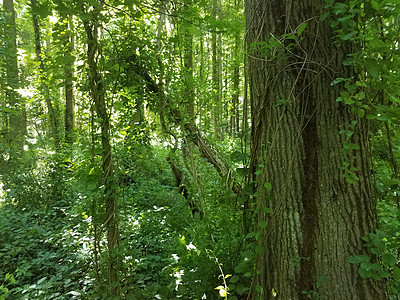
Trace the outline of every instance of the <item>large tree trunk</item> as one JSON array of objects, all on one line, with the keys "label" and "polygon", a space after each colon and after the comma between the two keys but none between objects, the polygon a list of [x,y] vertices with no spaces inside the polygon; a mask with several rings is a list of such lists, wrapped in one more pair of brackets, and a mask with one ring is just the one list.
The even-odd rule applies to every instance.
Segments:
[{"label": "large tree trunk", "polygon": [[[254,281],[264,289],[261,295],[253,289],[250,299],[301,299],[307,297],[302,293],[311,291],[325,299],[385,299],[385,293],[382,283],[364,280],[359,277],[356,266],[347,262],[348,256],[364,252],[361,238],[376,228],[376,213],[369,175],[367,130],[364,121],[350,114],[344,106],[336,102],[339,93],[329,84],[337,77],[347,77],[352,74],[342,66],[342,61],[350,51],[351,44],[344,44],[340,47],[333,46],[333,34],[329,24],[320,22],[319,17],[325,4],[323,0],[280,1],[276,0],[246,0],[247,41],[249,46],[249,74],[252,106],[253,172],[261,166],[262,174],[256,176],[260,195],[257,200],[260,221],[267,221],[267,227],[261,239],[262,249],[256,268],[261,272]],[[344,158],[342,152],[345,142],[338,131],[349,129],[353,120],[357,120],[351,142],[359,146],[359,150],[352,153],[353,158]],[[283,34],[294,32],[304,22],[309,23],[299,42],[290,51],[285,47],[288,43],[282,38]],[[340,169],[346,159],[357,169],[356,174],[359,180],[352,184],[346,181]],[[255,42],[269,41],[272,36],[282,44],[267,53],[251,46]],[[270,216],[263,212],[264,207],[270,207]],[[272,190],[267,189],[266,181],[272,184]]]},{"label": "large tree trunk", "polygon": [[15,111],[9,114],[9,131],[7,134],[7,138],[10,143],[10,162],[14,161],[22,155],[24,143],[24,136],[26,132],[26,116],[25,105],[21,100],[21,98],[17,90],[20,86],[18,67],[16,36],[15,12],[13,0],[4,0],[3,4],[5,12],[5,47],[6,69],[7,87],[6,94],[9,107]]},{"label": "large tree trunk", "polygon": [[97,27],[88,20],[84,20],[84,25],[87,37],[87,51],[89,70],[89,85],[97,116],[100,120],[102,145],[102,157],[103,181],[105,188],[104,192],[106,201],[106,213],[104,226],[107,228],[107,244],[109,253],[108,266],[108,279],[110,290],[110,297],[120,296],[120,287],[118,271],[120,263],[119,264],[118,254],[120,239],[118,223],[118,201],[114,176],[112,153],[112,149],[110,139],[110,122],[104,97],[104,89],[102,83],[102,78],[97,66],[98,50]]}]

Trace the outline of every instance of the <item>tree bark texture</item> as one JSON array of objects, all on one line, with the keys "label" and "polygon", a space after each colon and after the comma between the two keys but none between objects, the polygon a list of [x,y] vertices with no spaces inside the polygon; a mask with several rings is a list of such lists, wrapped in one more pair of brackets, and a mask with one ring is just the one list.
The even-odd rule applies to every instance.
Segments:
[{"label": "tree bark texture", "polygon": [[[386,294],[382,283],[362,279],[357,272],[358,266],[346,262],[349,256],[365,252],[361,238],[376,228],[376,211],[369,174],[368,151],[368,140],[366,123],[350,113],[342,104],[335,102],[339,91],[330,85],[336,77],[350,77],[352,71],[343,67],[342,63],[347,53],[351,53],[351,42],[338,47],[333,44],[333,33],[328,23],[321,22],[320,18],[325,2],[321,0],[282,1],[276,0],[246,0],[246,10],[249,80],[251,92],[252,132],[253,145],[251,167],[252,172],[261,171],[255,178],[260,195],[257,199],[258,221],[267,221],[267,226],[260,238],[262,249],[256,268],[261,272],[255,279],[252,286],[261,285],[262,294],[253,289],[248,299],[306,299],[304,292],[311,292],[325,299],[386,299]],[[353,121],[357,121],[351,143],[359,144],[359,150],[353,152],[349,159],[341,153],[346,142],[338,131],[349,129]],[[351,185],[346,181],[341,170],[346,159],[356,168],[359,180]],[[294,41],[286,39],[281,35],[292,33],[296,36],[296,31],[305,21],[308,25],[294,45],[288,45]],[[276,41],[280,44],[266,51],[262,44],[253,45],[258,42],[267,42]],[[270,208],[270,215],[263,212],[265,206]],[[272,190],[267,189],[266,181],[272,185]]]},{"label": "tree bark texture", "polygon": [[118,200],[116,192],[116,185],[114,181],[112,153],[112,149],[110,141],[110,122],[104,97],[104,92],[101,75],[98,71],[97,63],[98,51],[97,27],[87,20],[85,20],[84,25],[87,37],[87,53],[89,69],[89,85],[97,116],[100,120],[102,144],[102,158],[103,180],[105,188],[106,212],[106,219],[104,225],[107,230],[107,244],[109,253],[108,266],[108,279],[111,297],[120,295],[120,287],[118,271],[119,267],[118,254],[120,239],[118,224]]}]

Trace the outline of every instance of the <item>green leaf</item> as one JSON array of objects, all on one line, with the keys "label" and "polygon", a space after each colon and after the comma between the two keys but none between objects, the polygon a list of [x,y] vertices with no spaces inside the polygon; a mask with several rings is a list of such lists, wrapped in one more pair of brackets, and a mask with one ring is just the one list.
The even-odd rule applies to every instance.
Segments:
[{"label": "green leaf", "polygon": [[383,253],[382,259],[382,263],[386,266],[392,267],[396,264],[397,260],[393,255],[389,253],[385,253],[384,255]]},{"label": "green leaf", "polygon": [[306,23],[302,23],[299,27],[298,25],[297,31],[297,35],[300,36],[303,31],[304,31],[308,24]]},{"label": "green leaf", "polygon": [[265,213],[270,214],[271,210],[270,212],[270,208],[266,207],[264,207],[262,208]]},{"label": "green leaf", "polygon": [[265,181],[264,186],[267,190],[267,191],[271,190],[272,186],[271,183],[267,182],[266,183]]},{"label": "green leaf", "polygon": [[375,234],[370,234],[371,239],[373,243],[378,249],[382,251],[386,250],[386,246],[384,241],[381,239]]},{"label": "green leaf", "polygon": [[331,85],[335,85],[341,82],[346,81],[346,79],[344,78],[336,78],[331,84]]},{"label": "green leaf", "polygon": [[379,11],[379,5],[377,1],[373,0],[371,0],[371,4],[373,8],[377,11]]},{"label": "green leaf", "polygon": [[237,266],[235,268],[235,272],[238,273],[243,273],[247,271],[248,269],[248,264],[246,262],[242,262]]},{"label": "green leaf", "polygon": [[237,290],[237,292],[241,295],[249,290],[249,288],[242,285],[239,285],[236,290]]},{"label": "green leaf", "polygon": [[362,268],[359,268],[358,270],[358,274],[364,279],[366,279],[372,277],[373,274],[371,270],[368,271]]},{"label": "green leaf", "polygon": [[2,107],[4,108],[0,108],[0,110],[1,110],[6,113],[13,113],[17,114],[18,112],[17,110],[6,107]]},{"label": "green leaf", "polygon": [[231,277],[229,281],[231,283],[235,283],[241,278],[239,276],[235,275]]},{"label": "green leaf", "polygon": [[258,222],[258,226],[264,229],[266,228],[267,223],[264,219],[263,221]]},{"label": "green leaf", "polygon": [[344,144],[344,149],[350,149],[359,150],[359,146],[358,144],[350,143],[346,143],[348,144]]},{"label": "green leaf", "polygon": [[253,195],[253,184],[249,184],[247,185],[243,188],[243,192],[244,194],[249,196]]},{"label": "green leaf", "polygon": [[394,266],[392,274],[395,280],[400,280],[400,268],[399,268],[395,266]]},{"label": "green leaf", "polygon": [[33,8],[32,10],[33,14],[40,16],[41,18],[45,18],[50,15],[52,14],[51,11],[51,10],[48,6],[42,5],[38,5],[34,7]]},{"label": "green leaf", "polygon": [[256,234],[255,232],[251,232],[247,234],[245,238],[247,238],[245,239],[254,238]]},{"label": "green leaf", "polygon": [[10,280],[9,278],[10,282],[10,283],[14,284],[16,281],[14,275],[11,275]]},{"label": "green leaf", "polygon": [[371,58],[367,58],[366,60],[365,58],[365,66],[367,70],[367,71],[373,78],[377,78],[379,77],[380,67],[376,59]]},{"label": "green leaf", "polygon": [[238,163],[242,162],[244,158],[244,154],[243,154],[239,151],[233,151],[235,152],[231,153],[230,158],[232,161],[233,162]]},{"label": "green leaf", "polygon": [[382,270],[378,272],[378,275],[383,278],[388,278],[390,275],[391,274],[385,271]]},{"label": "green leaf", "polygon": [[365,110],[361,108],[357,109],[357,114],[359,118],[363,118],[365,115]]},{"label": "green leaf", "polygon": [[356,256],[350,256],[347,260],[347,262],[352,263],[358,264],[359,263],[365,262],[369,262],[370,258],[368,255],[358,255]]},{"label": "green leaf", "polygon": [[320,21],[323,22],[330,14],[330,12],[327,12],[323,14],[320,16]]},{"label": "green leaf", "polygon": [[342,37],[342,40],[348,40],[352,38],[357,32],[358,31],[353,31],[347,34]]}]

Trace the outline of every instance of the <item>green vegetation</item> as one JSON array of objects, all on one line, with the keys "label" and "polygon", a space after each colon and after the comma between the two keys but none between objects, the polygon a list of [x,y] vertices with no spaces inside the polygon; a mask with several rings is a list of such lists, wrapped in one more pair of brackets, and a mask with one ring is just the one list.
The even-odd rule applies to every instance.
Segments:
[{"label": "green vegetation", "polygon": [[0,5],[0,299],[264,299],[398,299],[400,295],[400,93],[400,0],[345,1],[323,0],[280,1],[276,0],[88,0],[1,0]]}]

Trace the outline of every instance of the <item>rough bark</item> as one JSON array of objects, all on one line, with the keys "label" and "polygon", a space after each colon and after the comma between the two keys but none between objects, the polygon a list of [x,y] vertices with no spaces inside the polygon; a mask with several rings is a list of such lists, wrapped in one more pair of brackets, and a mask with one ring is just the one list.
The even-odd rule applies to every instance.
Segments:
[{"label": "rough bark", "polygon": [[46,104],[50,121],[50,128],[51,134],[54,140],[55,148],[58,149],[60,145],[60,137],[58,131],[55,113],[50,94],[50,91],[44,65],[42,56],[41,39],[40,27],[37,14],[34,13],[37,7],[37,0],[31,0],[32,17],[34,33],[35,41],[35,46],[36,58],[39,64],[39,74],[40,88],[42,91]]},{"label": "rough bark", "polygon": [[87,18],[84,22],[85,31],[87,36],[87,54],[89,69],[89,85],[97,116],[100,121],[102,145],[102,156],[103,182],[105,187],[106,215],[104,226],[107,230],[107,245],[109,253],[108,266],[108,280],[111,298],[112,297],[121,295],[118,271],[119,269],[119,263],[118,254],[120,239],[118,224],[118,201],[114,176],[112,153],[112,149],[110,139],[110,122],[106,107],[104,91],[102,83],[102,78],[97,66],[98,50],[97,27],[91,23]]},{"label": "rough bark", "polygon": [[[261,240],[262,250],[257,266],[261,273],[255,279],[253,287],[258,284],[264,289],[261,295],[253,289],[249,299],[306,299],[304,292],[314,291],[314,295],[328,299],[385,299],[386,295],[382,283],[364,280],[357,274],[357,266],[347,262],[348,256],[364,252],[361,238],[376,228],[376,210],[369,175],[367,127],[365,121],[357,119],[352,142],[359,145],[359,149],[350,160],[357,169],[358,181],[351,185],[346,181],[340,168],[344,161],[342,151],[345,141],[337,132],[348,128],[355,119],[344,106],[336,102],[338,92],[329,84],[337,77],[346,77],[352,74],[342,66],[342,61],[351,50],[351,44],[344,44],[340,47],[333,45],[333,35],[329,24],[318,21],[324,6],[324,0],[281,1],[275,0],[246,0],[247,41],[249,56],[249,74],[251,93],[253,154],[251,163],[253,172],[261,168],[262,174],[256,176],[260,195],[257,200],[257,207],[260,212],[258,221],[267,221],[268,225]],[[282,35],[294,32],[304,21],[308,24],[297,44],[289,50]],[[271,36],[280,41],[282,47],[275,47],[270,53],[250,45],[256,42],[269,41]],[[268,191],[264,186],[265,182],[272,183],[272,190]],[[265,207],[270,207],[271,215],[261,213]]]}]

